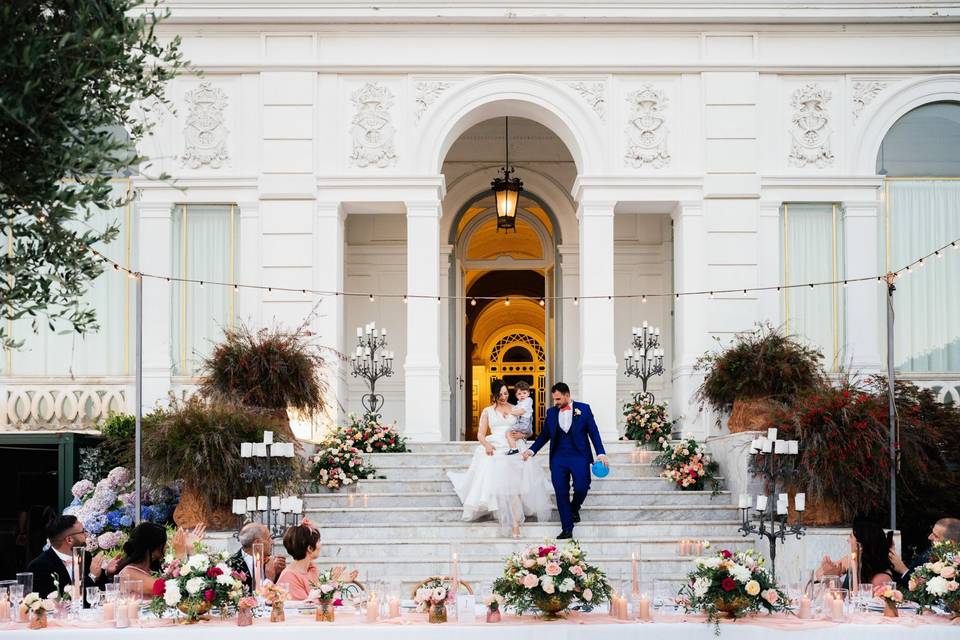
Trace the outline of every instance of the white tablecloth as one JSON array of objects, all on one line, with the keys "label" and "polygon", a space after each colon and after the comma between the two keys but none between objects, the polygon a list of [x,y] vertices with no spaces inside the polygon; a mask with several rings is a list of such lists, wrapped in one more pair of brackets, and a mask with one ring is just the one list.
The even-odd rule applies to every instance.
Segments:
[{"label": "white tablecloth", "polygon": [[[119,629],[87,623],[77,625],[52,621],[47,629],[32,632],[23,625],[0,625],[0,637],[41,640],[99,640],[105,638],[145,638],[151,640],[263,640],[279,637],[292,640],[316,640],[319,634],[335,633],[337,640],[487,640],[495,636],[497,640],[576,640],[634,640],[642,636],[643,640],[677,640],[681,633],[683,640],[714,640],[714,626],[694,617],[669,617],[646,623],[614,621],[601,614],[572,614],[564,621],[544,622],[529,615],[522,618],[507,617],[499,624],[485,624],[480,617],[476,623],[426,624],[423,616],[407,615],[401,619],[366,624],[353,614],[339,614],[335,624],[313,622],[312,616],[288,611],[286,623],[270,623],[268,618],[258,618],[250,627],[237,627],[234,620],[226,622],[212,621],[192,625],[161,623],[154,619],[145,621],[142,626]],[[819,640],[898,640],[905,638],[920,640],[960,640],[960,620],[952,623],[945,617],[928,614],[920,617],[910,614],[896,620],[884,619],[879,614],[855,621],[839,624],[823,621],[800,621],[793,618],[760,616],[756,618],[721,622],[721,638],[728,640],[804,639]]]}]

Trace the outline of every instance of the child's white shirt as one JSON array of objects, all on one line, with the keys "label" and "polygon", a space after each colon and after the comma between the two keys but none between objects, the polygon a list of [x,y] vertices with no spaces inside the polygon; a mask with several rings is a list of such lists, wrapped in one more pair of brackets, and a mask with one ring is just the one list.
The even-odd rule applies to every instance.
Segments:
[{"label": "child's white shirt", "polygon": [[532,397],[529,397],[523,400],[518,400],[516,407],[524,410],[524,415],[518,416],[517,427],[517,431],[527,431],[532,433],[533,403]]}]

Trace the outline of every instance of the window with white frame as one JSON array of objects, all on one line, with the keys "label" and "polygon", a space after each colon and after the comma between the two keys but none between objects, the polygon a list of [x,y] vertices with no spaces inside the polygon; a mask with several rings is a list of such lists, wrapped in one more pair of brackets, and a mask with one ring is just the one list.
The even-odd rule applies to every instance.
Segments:
[{"label": "window with white frame", "polygon": [[[44,316],[22,318],[8,322],[8,329],[14,340],[23,340],[23,347],[7,351],[3,363],[3,374],[13,376],[123,376],[131,373],[131,335],[132,289],[130,279],[122,272],[107,269],[91,283],[80,301],[95,310],[98,329],[79,335],[62,320],[53,324]],[[118,208],[105,209],[91,208],[79,213],[71,223],[79,229],[103,231],[112,226],[120,231],[110,243],[98,243],[94,248],[123,265],[136,265],[136,227],[132,213],[133,203],[128,203]],[[131,186],[129,179],[117,179],[111,182],[112,200],[129,199]]]},{"label": "window with white frame", "polygon": [[[902,116],[886,134],[877,156],[877,173],[884,176],[883,271],[897,269],[960,237],[960,137],[960,103],[938,102],[921,106]],[[925,373],[960,372],[960,297],[954,294],[960,275],[960,254],[925,261],[924,266],[897,280],[895,293],[894,360],[896,368],[906,372]]]},{"label": "window with white frame", "polygon": [[197,372],[202,361],[222,337],[224,329],[234,326],[237,314],[235,290],[233,286],[207,285],[207,282],[236,283],[239,220],[234,204],[182,204],[176,206],[173,213],[172,247],[172,275],[198,282],[192,283],[172,283],[171,288],[173,317],[172,322],[172,353],[175,375],[192,376]]},{"label": "window with white frame", "polygon": [[841,208],[835,203],[784,203],[781,210],[782,244],[782,281],[785,286],[782,292],[783,315],[786,332],[805,338],[823,352],[825,366],[835,372],[843,366],[844,322],[844,299],[842,285],[798,286],[813,283],[840,281],[843,277],[843,229]]}]

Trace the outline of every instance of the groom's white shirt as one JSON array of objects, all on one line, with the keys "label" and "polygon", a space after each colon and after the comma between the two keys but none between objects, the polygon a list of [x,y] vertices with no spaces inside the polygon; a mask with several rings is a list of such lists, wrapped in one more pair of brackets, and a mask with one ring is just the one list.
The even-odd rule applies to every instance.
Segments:
[{"label": "groom's white shirt", "polygon": [[568,433],[572,425],[572,420],[574,411],[573,408],[573,401],[570,401],[569,410],[560,410],[558,417],[558,426],[566,433]]}]

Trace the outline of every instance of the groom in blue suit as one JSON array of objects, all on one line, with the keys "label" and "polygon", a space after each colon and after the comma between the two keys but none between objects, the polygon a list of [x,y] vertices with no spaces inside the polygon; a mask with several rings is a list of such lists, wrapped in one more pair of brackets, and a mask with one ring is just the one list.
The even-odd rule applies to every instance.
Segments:
[{"label": "groom in blue suit", "polygon": [[[591,440],[601,464],[608,466],[602,441],[589,404],[571,401],[569,385],[558,381],[551,389],[554,406],[547,411],[544,428],[534,443],[523,455],[524,461],[535,455],[550,440],[550,466],[552,482],[556,494],[557,506],[563,530],[557,539],[571,539],[575,523],[580,521],[580,509],[590,488],[593,454],[590,447]],[[573,498],[569,497],[571,477],[573,481]]]}]

